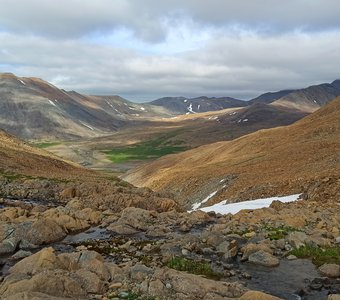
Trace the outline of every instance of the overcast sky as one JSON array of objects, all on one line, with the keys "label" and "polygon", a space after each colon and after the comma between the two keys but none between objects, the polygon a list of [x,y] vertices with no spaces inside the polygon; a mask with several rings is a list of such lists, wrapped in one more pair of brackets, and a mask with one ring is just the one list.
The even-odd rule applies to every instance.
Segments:
[{"label": "overcast sky", "polygon": [[31,76],[40,77],[64,89],[93,94],[118,94],[134,101],[152,100],[162,96],[230,96],[243,99],[248,99],[266,91],[295,88],[331,81],[340,77],[340,0],[332,0],[160,0],[0,0],[0,72],[12,72],[19,76]]}]

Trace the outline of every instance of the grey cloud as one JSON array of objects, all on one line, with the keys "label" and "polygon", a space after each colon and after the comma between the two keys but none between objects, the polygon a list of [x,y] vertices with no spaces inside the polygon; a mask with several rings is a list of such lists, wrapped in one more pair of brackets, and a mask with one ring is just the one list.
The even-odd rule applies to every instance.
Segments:
[{"label": "grey cloud", "polygon": [[28,37],[15,34],[0,33],[0,67],[0,71],[11,71],[1,67],[2,64],[15,66],[12,70],[21,76],[39,76],[63,88],[77,90],[81,92],[107,94],[118,94],[138,101],[151,99],[167,95],[196,96],[200,95],[217,96],[230,96],[242,98],[248,98],[269,90],[304,87],[310,84],[325,82],[339,78],[340,52],[340,32],[333,33],[308,35],[299,33],[293,33],[282,35],[276,38],[258,35],[235,37],[224,37],[211,41],[205,46],[197,50],[170,56],[162,55],[144,55],[135,51],[117,48],[112,46],[96,45],[69,40],[52,40],[42,37],[32,36]]},{"label": "grey cloud", "polygon": [[102,0],[98,1],[86,0],[34,0],[26,1],[0,0],[0,28],[13,32],[28,33],[61,38],[67,38],[85,36],[93,32],[100,32],[107,33],[123,27],[129,29],[139,38],[148,42],[157,42],[165,39],[168,31],[164,24],[167,19],[192,19],[195,23],[208,26],[233,26],[271,33],[284,32],[295,30],[315,31],[340,28],[340,19],[338,15],[340,4],[339,0],[287,0],[283,1],[263,0],[209,0],[143,0]]}]

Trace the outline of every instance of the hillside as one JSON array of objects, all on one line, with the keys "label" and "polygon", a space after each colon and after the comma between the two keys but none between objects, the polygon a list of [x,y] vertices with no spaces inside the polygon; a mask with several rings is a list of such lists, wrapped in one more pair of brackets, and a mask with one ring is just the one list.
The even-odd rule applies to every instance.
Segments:
[{"label": "hillside", "polygon": [[189,208],[191,204],[202,200],[211,194],[215,193],[210,202],[211,203],[226,199],[235,200],[247,199],[286,194],[301,193],[308,185],[317,180],[324,177],[338,176],[340,172],[339,150],[340,146],[340,96],[333,101],[311,115],[289,126],[255,132],[232,141],[211,144],[178,154],[164,157],[141,167],[123,177],[126,180],[138,186],[146,186],[158,191],[170,191],[185,205]]},{"label": "hillside", "polygon": [[26,139],[44,139],[48,140],[59,139],[69,139],[83,137],[94,137],[107,134],[131,123],[144,116],[146,117],[168,115],[164,110],[158,107],[142,106],[128,101],[118,96],[90,96],[82,95],[73,91],[69,92],[61,90],[49,83],[38,78],[21,78],[9,73],[0,74],[0,128],[19,137]]},{"label": "hillside", "polygon": [[283,91],[274,92],[270,92],[262,94],[259,96],[250,100],[249,99],[249,103],[255,104],[256,103],[262,103],[269,104],[289,94],[295,90],[281,90]]},{"label": "hillside", "polygon": [[93,172],[87,170],[75,164],[61,160],[61,159],[46,151],[36,148],[30,146],[24,142],[0,130],[0,170],[1,174],[17,174],[31,176],[51,178],[67,178],[78,177],[84,175],[86,176],[93,175]]},{"label": "hillside", "polygon": [[316,111],[316,110],[335,98],[340,95],[340,80],[336,80],[329,84],[323,84],[311,86],[306,88],[293,91],[290,93],[271,103],[274,104],[273,105],[296,109],[310,113]]}]

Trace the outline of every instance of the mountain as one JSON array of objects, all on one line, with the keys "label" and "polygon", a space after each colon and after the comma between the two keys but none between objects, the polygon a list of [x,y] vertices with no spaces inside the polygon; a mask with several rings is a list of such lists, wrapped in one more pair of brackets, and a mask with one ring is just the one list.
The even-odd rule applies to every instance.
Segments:
[{"label": "mountain", "polygon": [[228,142],[221,142],[210,144],[178,154],[166,156],[136,169],[122,178],[138,186],[146,186],[158,191],[171,191],[188,209],[194,203],[202,200],[210,195],[212,203],[227,199],[234,201],[258,198],[283,194],[293,194],[303,192],[306,186],[323,177],[340,176],[340,161],[339,157],[340,141],[340,96],[314,113],[289,126],[259,131]]},{"label": "mountain", "polygon": [[310,113],[315,111],[327,103],[335,98],[340,95],[340,80],[336,80],[328,85],[328,83],[317,85],[311,86],[306,88],[293,91],[290,93],[271,103],[274,105],[297,109]]},{"label": "mountain", "polygon": [[289,94],[295,90],[281,90],[283,91],[274,92],[270,92],[262,94],[259,96],[248,101],[252,104],[261,103],[268,104],[273,102]]},{"label": "mountain", "polygon": [[211,111],[215,111],[222,110],[227,108],[242,107],[248,104],[244,101],[240,100],[229,97],[219,97],[221,98],[201,96],[196,98],[174,97],[166,97],[155,100],[149,103],[156,106],[161,106],[174,113],[175,114],[190,114]]},{"label": "mountain", "polygon": [[118,96],[90,96],[82,95],[73,91],[69,92],[62,90],[39,78],[21,78],[9,73],[0,74],[0,128],[8,132],[25,139],[64,139],[84,137],[94,137],[110,133],[126,125],[142,116],[148,117],[158,115],[166,115],[165,111],[158,107],[142,106],[128,101]]}]

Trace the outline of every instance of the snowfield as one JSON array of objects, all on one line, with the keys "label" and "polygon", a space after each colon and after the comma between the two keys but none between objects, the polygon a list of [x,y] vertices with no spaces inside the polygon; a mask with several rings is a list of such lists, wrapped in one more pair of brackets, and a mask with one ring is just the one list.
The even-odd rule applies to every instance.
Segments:
[{"label": "snowfield", "polygon": [[[205,212],[210,212],[212,211],[216,213],[225,214],[232,213],[230,214],[235,214],[244,209],[251,210],[258,209],[271,206],[270,205],[274,200],[278,200],[285,203],[290,202],[297,201],[301,194],[296,194],[287,196],[279,197],[275,197],[259,199],[227,204],[227,200],[221,202],[214,205],[198,209]],[[197,209],[194,204],[193,210]]]}]

